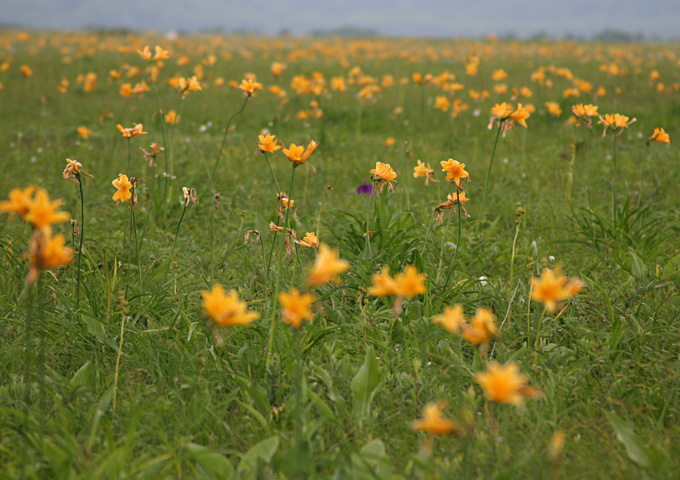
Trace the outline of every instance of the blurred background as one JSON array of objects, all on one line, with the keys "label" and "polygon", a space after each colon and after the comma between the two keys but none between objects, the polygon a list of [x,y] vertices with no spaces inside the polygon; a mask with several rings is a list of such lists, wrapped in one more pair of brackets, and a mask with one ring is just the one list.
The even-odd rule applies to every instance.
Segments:
[{"label": "blurred background", "polygon": [[266,35],[286,34],[316,36],[478,37],[493,34],[500,38],[551,38],[621,40],[673,40],[680,37],[680,0],[567,0],[477,0],[473,1],[445,0],[351,0],[314,2],[307,0],[140,0],[130,1],[92,0],[3,0],[0,27],[54,29],[113,29],[166,32],[244,33]]}]

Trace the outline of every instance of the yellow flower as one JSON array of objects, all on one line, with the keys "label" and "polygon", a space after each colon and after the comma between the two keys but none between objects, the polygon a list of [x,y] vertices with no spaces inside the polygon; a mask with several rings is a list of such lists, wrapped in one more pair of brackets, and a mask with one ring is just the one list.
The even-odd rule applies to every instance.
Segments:
[{"label": "yellow flower", "polygon": [[24,218],[28,222],[32,223],[37,228],[42,229],[53,224],[69,221],[71,217],[68,213],[56,211],[62,204],[61,200],[51,202],[47,191],[43,189],[38,189],[34,197],[27,202],[28,210]]},{"label": "yellow flower", "polygon": [[528,378],[519,372],[519,367],[514,362],[510,362],[503,366],[496,362],[492,362],[489,366],[486,372],[479,373],[475,375],[474,379],[483,389],[486,397],[491,401],[518,406],[524,405],[524,396],[536,396],[533,389],[527,388]]},{"label": "yellow flower", "polygon": [[492,115],[498,119],[503,120],[509,117],[513,113],[512,106],[507,104],[505,101],[501,104],[496,104],[491,110]]},{"label": "yellow flower", "polygon": [[313,315],[309,307],[314,301],[314,296],[311,294],[301,294],[297,288],[293,288],[290,293],[280,292],[278,298],[282,308],[282,317],[284,321],[295,329],[299,329],[303,320],[312,321]]},{"label": "yellow flower", "polygon": [[459,425],[453,421],[444,417],[442,413],[443,404],[439,403],[431,402],[426,404],[423,411],[423,419],[412,422],[411,428],[418,431],[424,431],[431,434],[438,435],[442,435],[452,433],[460,429]]},{"label": "yellow flower", "polygon": [[175,124],[179,122],[180,117],[175,110],[171,110],[165,114],[164,119],[166,123],[171,124]]},{"label": "yellow flower", "polygon": [[350,268],[349,262],[343,259],[339,259],[339,255],[337,250],[325,244],[320,244],[315,262],[309,272],[307,281],[309,285],[316,286],[332,282],[337,284],[341,283],[338,275],[346,271]]},{"label": "yellow flower", "polygon": [[447,172],[446,180],[453,179],[456,185],[459,186],[462,178],[467,178],[469,182],[469,174],[464,170],[466,165],[452,159],[448,159],[448,161],[441,161],[440,163],[443,171]]},{"label": "yellow flower", "polygon": [[146,61],[150,61],[151,59],[151,53],[149,45],[145,46],[143,50],[137,50],[137,53]]},{"label": "yellow flower", "polygon": [[562,112],[561,108],[557,102],[545,102],[545,104],[547,112],[556,117],[557,117],[561,116]]},{"label": "yellow flower", "polygon": [[250,97],[258,90],[262,89],[262,84],[250,79],[244,79],[239,86],[240,89],[244,91],[244,94]]},{"label": "yellow flower", "polygon": [[50,231],[42,231],[35,234],[31,242],[31,267],[26,280],[28,284],[33,283],[38,277],[41,270],[48,269],[70,264],[73,258],[74,253],[72,249],[65,247],[65,236],[61,234],[51,237]]},{"label": "yellow flower", "polygon": [[369,294],[376,297],[382,297],[396,295],[398,286],[394,279],[389,275],[389,267],[385,266],[381,270],[381,272],[373,274],[371,278],[372,285],[368,290]]},{"label": "yellow flower", "polygon": [[631,120],[630,121],[629,117],[616,113],[618,114],[611,114],[599,115],[599,120],[598,124],[604,125],[604,131],[602,137],[606,136],[607,129],[612,129],[615,133],[620,134],[623,130],[636,121],[636,117]]},{"label": "yellow flower", "polygon": [[465,325],[466,321],[463,311],[462,305],[457,304],[452,307],[446,306],[443,313],[433,317],[433,322],[443,327],[448,332],[453,334],[459,332],[462,326]]},{"label": "yellow flower", "polygon": [[495,81],[499,81],[503,80],[507,78],[507,74],[503,69],[499,69],[494,71],[492,75],[492,79]]},{"label": "yellow flower", "polygon": [[177,87],[180,91],[181,95],[184,96],[190,91],[203,91],[200,83],[195,75],[189,78],[179,78],[178,80]]},{"label": "yellow flower", "polygon": [[396,284],[396,291],[397,295],[403,296],[410,300],[415,296],[423,294],[427,292],[427,287],[425,286],[426,276],[427,275],[418,273],[417,268],[413,265],[407,265],[402,273],[395,275],[394,280]]},{"label": "yellow flower", "polygon": [[273,62],[271,66],[271,70],[272,74],[276,77],[279,77],[286,68],[287,68],[285,64],[277,62]]},{"label": "yellow flower", "polygon": [[127,176],[123,174],[119,174],[118,178],[112,181],[113,186],[118,189],[114,195],[113,194],[113,199],[118,206],[119,201],[126,202],[132,198],[131,187],[132,189],[132,184],[129,180]]},{"label": "yellow flower", "polygon": [[302,146],[298,146],[292,142],[288,149],[283,149],[284,155],[292,162],[294,167],[298,166],[307,160],[311,154],[317,147],[318,143],[312,140],[306,149]]},{"label": "yellow flower", "polygon": [[259,135],[259,140],[258,147],[260,151],[265,152],[274,152],[282,148],[275,140],[276,136],[268,133],[265,135]]},{"label": "yellow flower", "polygon": [[576,279],[568,280],[565,276],[561,274],[561,269],[558,265],[554,270],[544,268],[540,278],[531,278],[531,296],[532,300],[540,301],[544,303],[546,310],[550,313],[554,312],[559,302],[567,299],[577,294],[584,286],[580,280]]},{"label": "yellow flower", "polygon": [[23,219],[28,212],[32,199],[33,194],[36,190],[36,186],[30,185],[24,189],[16,188],[12,189],[9,194],[9,201],[4,201],[0,202],[0,211],[5,212],[11,212],[16,213]]},{"label": "yellow flower", "polygon": [[162,60],[168,59],[169,58],[169,54],[168,50],[165,50],[161,48],[158,44],[155,48],[155,54],[152,60],[152,61],[156,62]]},{"label": "yellow flower", "polygon": [[393,190],[392,181],[396,182],[395,177],[396,179],[397,175],[389,164],[386,163],[376,162],[376,167],[368,172],[375,175],[381,182],[380,190],[382,191],[384,184],[383,182],[387,183],[390,190]]},{"label": "yellow flower", "polygon": [[147,132],[143,132],[143,124],[134,124],[134,127],[130,128],[124,128],[121,124],[117,124],[117,128],[123,137],[128,138],[128,139],[134,136],[143,135],[149,134]]},{"label": "yellow flower", "polygon": [[498,330],[495,324],[495,318],[491,310],[483,307],[478,307],[474,317],[472,318],[469,326],[465,325],[462,328],[463,332],[462,334],[466,341],[473,345],[479,345],[488,342],[497,335]]},{"label": "yellow flower", "polygon": [[438,96],[435,98],[435,102],[434,107],[443,111],[447,111],[450,105],[450,102],[446,96]]},{"label": "yellow flower", "polygon": [[584,114],[590,117],[599,115],[598,114],[598,107],[591,104],[584,105]]},{"label": "yellow flower", "polygon": [[518,103],[517,110],[510,115],[510,119],[518,123],[527,129],[527,125],[525,121],[530,115],[528,111],[523,107],[521,103]]},{"label": "yellow flower", "polygon": [[92,134],[92,130],[85,126],[80,126],[76,129],[81,138],[85,140],[89,139],[90,135]]},{"label": "yellow flower", "polygon": [[31,68],[27,65],[22,65],[20,68],[20,73],[25,77],[31,77],[33,74]]},{"label": "yellow flower", "polygon": [[211,291],[205,290],[201,291],[202,301],[202,306],[210,318],[219,326],[225,327],[229,326],[246,325],[250,324],[260,316],[258,312],[248,311],[246,302],[239,300],[237,290],[231,290],[228,295],[225,295],[223,287],[219,284],[215,284]]},{"label": "yellow flower", "polygon": [[653,141],[670,144],[670,139],[669,134],[665,132],[663,128],[654,128],[654,131],[652,135],[649,139],[647,143],[649,144],[652,140]]},{"label": "yellow flower", "polygon": [[297,242],[298,245],[309,248],[316,248],[319,244],[319,240],[314,232],[307,232],[303,238],[303,239]]},{"label": "yellow flower", "polygon": [[417,160],[417,165],[414,169],[414,177],[416,178],[420,177],[425,176],[425,184],[428,185],[429,181],[434,173],[434,169],[431,169],[430,165],[424,163],[420,161],[422,160]]}]

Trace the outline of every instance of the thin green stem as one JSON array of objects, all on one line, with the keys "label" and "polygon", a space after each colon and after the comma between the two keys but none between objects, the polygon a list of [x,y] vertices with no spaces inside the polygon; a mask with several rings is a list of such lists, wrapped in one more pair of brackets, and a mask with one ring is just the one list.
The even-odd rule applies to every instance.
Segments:
[{"label": "thin green stem", "polygon": [[81,269],[82,248],[84,235],[84,225],[85,221],[84,216],[84,199],[82,183],[82,176],[78,173],[77,178],[79,187],[81,203],[81,215],[80,236],[78,252],[77,271],[77,279],[76,292],[77,306],[76,310],[79,310],[80,298]]},{"label": "thin green stem", "polygon": [[209,286],[212,287],[213,283],[214,273],[214,224],[215,210],[216,210],[215,205],[211,208],[210,238],[210,282]]},{"label": "thin green stem", "polygon": [[367,201],[366,220],[366,244],[368,248],[369,258],[372,258],[372,253],[370,237],[370,230],[369,226],[370,210],[371,204],[374,200],[373,201],[374,194],[373,185],[371,188],[371,192],[369,193],[369,197]]},{"label": "thin green stem", "polygon": [[120,337],[119,346],[117,354],[116,366],[115,370],[114,379],[114,387],[112,408],[114,412],[117,404],[117,399],[118,383],[120,363],[123,345],[124,337],[124,332],[126,320],[126,313],[122,311],[121,316],[121,322]]},{"label": "thin green stem", "polygon": [[428,225],[421,250],[421,257],[424,257],[426,245],[430,235],[432,228],[432,224],[435,217],[437,213],[436,209],[430,217],[430,221],[429,219]]},{"label": "thin green stem", "polygon": [[[137,258],[137,264],[139,280],[139,289],[140,295],[143,291],[142,268],[141,263],[141,259],[138,239],[136,226],[136,222],[135,209],[133,204],[131,207],[131,219],[134,236]],[[132,194],[134,200],[135,193],[133,188]]]},{"label": "thin green stem", "polygon": [[513,240],[511,256],[510,275],[510,280],[509,284],[512,285],[514,269],[514,265],[516,250],[516,244],[520,228],[521,222],[522,221],[518,219],[516,227],[515,235]]},{"label": "thin green stem", "polygon": [[169,270],[170,265],[172,257],[174,253],[175,248],[181,224],[187,210],[188,202],[186,202],[179,220],[176,231],[168,261],[162,284],[165,284]]},{"label": "thin green stem", "polygon": [[614,166],[612,184],[612,198],[613,220],[613,226],[614,232],[616,232],[617,226],[617,208],[616,191],[617,169],[617,155],[616,140],[618,135],[614,134],[613,137],[613,158]]},{"label": "thin green stem", "polygon": [[544,308],[540,317],[539,320],[536,333],[536,336],[534,348],[534,366],[537,362],[538,356],[538,349],[540,337],[540,333],[543,320],[545,316],[546,310],[546,308]]},{"label": "thin green stem", "polygon": [[266,161],[273,179],[276,186],[277,192],[277,194],[281,192],[281,190],[275,175],[269,159],[268,158],[267,152],[261,152],[264,154]]},{"label": "thin green stem", "polygon": [[128,157],[126,170],[126,174],[130,175],[129,174],[131,158],[131,149],[130,138],[127,138],[128,153]]},{"label": "thin green stem", "polygon": [[[267,368],[271,357],[271,353],[276,326],[276,320],[281,273],[283,269],[283,258],[285,254],[286,231],[289,213],[291,208],[287,208],[284,220],[283,241],[279,258],[279,263],[276,274],[274,293],[272,300],[272,304],[269,336],[268,337],[265,356],[265,368]],[[296,167],[293,167],[288,195],[289,200],[292,200],[292,196],[294,185]],[[274,247],[272,244],[272,252]]]},{"label": "thin green stem", "polygon": [[481,209],[477,223],[476,230],[476,234],[479,230],[480,225],[483,220],[484,211],[485,207],[485,201],[488,190],[489,181],[498,142],[502,128],[502,124],[498,127],[493,149],[489,166],[484,187]]},{"label": "thin green stem", "polygon": [[458,232],[456,248],[452,262],[449,268],[442,293],[443,295],[446,291],[450,280],[451,274],[454,268],[459,250],[462,237],[462,219],[461,212],[462,208],[460,204],[458,204]]},{"label": "thin green stem", "polygon": [[247,95],[246,96],[241,108],[235,113],[231,115],[228,121],[219,152],[218,151],[218,156],[211,175],[211,179],[213,179],[217,171],[222,155],[223,151],[229,131],[230,126],[232,121],[234,117],[242,113],[246,106],[248,99],[251,97]]},{"label": "thin green stem", "polygon": [[643,182],[645,171],[646,164],[649,163],[650,158],[649,151],[649,141],[645,148],[645,158],[642,163],[642,168],[640,178],[637,206],[636,208],[640,208],[641,201],[643,189]]}]

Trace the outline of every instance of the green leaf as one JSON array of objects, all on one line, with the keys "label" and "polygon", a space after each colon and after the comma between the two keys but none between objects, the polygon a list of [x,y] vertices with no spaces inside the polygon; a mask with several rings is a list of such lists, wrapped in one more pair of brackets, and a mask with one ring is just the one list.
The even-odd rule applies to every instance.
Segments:
[{"label": "green leaf", "polygon": [[69,382],[71,386],[76,387],[94,387],[95,379],[95,374],[94,368],[90,361],[86,361],[78,370],[74,375]]},{"label": "green leaf", "polygon": [[648,268],[642,259],[633,252],[631,250],[630,253],[632,260],[631,267],[631,271],[633,275],[636,279],[642,279],[646,277],[648,273]]},{"label": "green leaf", "polygon": [[381,377],[378,364],[372,345],[368,350],[363,364],[351,382],[351,388],[354,398],[353,409],[353,413],[360,423],[370,415],[370,405],[376,389],[380,381]]},{"label": "green leaf", "polygon": [[186,445],[187,451],[191,454],[191,458],[196,462],[197,470],[201,478],[209,478],[228,479],[232,477],[233,473],[233,467],[227,458],[220,454],[206,447],[192,443]]},{"label": "green leaf", "polygon": [[649,465],[647,456],[639,442],[631,424],[612,413],[604,412],[607,418],[614,428],[618,440],[623,443],[629,458],[640,465],[645,466]]},{"label": "green leaf", "polygon": [[254,473],[257,467],[258,461],[263,461],[266,465],[270,463],[279,446],[279,436],[273,436],[258,443],[251,448],[243,457],[238,467],[238,472],[241,473],[249,472]]}]

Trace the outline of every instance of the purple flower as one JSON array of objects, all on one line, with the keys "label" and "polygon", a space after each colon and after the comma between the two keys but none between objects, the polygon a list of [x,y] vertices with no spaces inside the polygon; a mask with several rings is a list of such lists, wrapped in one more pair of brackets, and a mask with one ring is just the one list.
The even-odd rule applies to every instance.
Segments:
[{"label": "purple flower", "polygon": [[372,185],[369,183],[363,183],[363,184],[359,186],[356,192],[358,194],[372,194],[373,190]]}]

